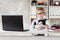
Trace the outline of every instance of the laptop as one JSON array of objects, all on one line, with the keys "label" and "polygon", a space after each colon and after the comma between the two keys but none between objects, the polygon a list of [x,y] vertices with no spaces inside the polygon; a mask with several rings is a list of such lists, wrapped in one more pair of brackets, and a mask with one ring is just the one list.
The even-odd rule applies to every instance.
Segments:
[{"label": "laptop", "polygon": [[2,22],[3,30],[8,31],[27,31],[29,30],[24,30],[23,25],[23,15],[2,15]]}]

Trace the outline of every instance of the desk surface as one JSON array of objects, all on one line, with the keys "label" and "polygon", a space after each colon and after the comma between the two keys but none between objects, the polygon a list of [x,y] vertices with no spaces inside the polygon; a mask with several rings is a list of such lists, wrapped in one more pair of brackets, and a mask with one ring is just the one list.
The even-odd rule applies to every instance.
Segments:
[{"label": "desk surface", "polygon": [[19,32],[13,31],[2,31],[1,33],[0,31],[0,35],[5,35],[12,36],[10,35],[15,36],[32,36],[32,32],[34,34],[45,34],[54,35],[55,37],[55,33],[57,36],[57,33],[59,37],[60,36],[60,32],[54,32],[42,31],[34,31],[30,32],[32,31],[21,32],[17,31]]}]

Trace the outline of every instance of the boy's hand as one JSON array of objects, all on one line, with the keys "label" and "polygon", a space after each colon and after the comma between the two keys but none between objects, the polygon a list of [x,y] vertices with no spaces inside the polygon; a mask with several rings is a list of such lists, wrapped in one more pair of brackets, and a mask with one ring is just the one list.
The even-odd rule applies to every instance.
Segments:
[{"label": "boy's hand", "polygon": [[43,25],[44,28],[48,28],[48,25]]},{"label": "boy's hand", "polygon": [[37,25],[36,24],[35,29],[40,30],[41,28],[41,26],[40,25]]},{"label": "boy's hand", "polygon": [[38,30],[39,30],[43,28],[48,28],[48,25],[39,25],[34,28]]}]

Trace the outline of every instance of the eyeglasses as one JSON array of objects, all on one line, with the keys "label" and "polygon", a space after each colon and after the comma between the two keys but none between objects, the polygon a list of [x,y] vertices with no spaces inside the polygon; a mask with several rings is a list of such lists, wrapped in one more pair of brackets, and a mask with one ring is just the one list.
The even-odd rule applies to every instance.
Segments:
[{"label": "eyeglasses", "polygon": [[46,12],[41,12],[43,13],[36,13],[39,15],[40,14],[44,14]]}]

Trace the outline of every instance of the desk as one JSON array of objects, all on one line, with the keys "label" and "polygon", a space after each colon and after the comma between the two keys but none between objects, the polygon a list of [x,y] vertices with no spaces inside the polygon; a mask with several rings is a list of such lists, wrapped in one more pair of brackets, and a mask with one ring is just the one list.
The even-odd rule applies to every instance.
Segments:
[{"label": "desk", "polygon": [[32,36],[32,33],[28,32],[30,31],[25,32],[21,32],[17,31],[19,32],[13,31],[2,31],[4,32],[0,32],[0,35],[7,36]]},{"label": "desk", "polygon": [[60,36],[60,32],[49,32],[49,36]]},{"label": "desk", "polygon": [[8,31],[2,31],[4,32],[0,32],[0,36],[3,36],[1,35],[6,36],[34,36],[31,34],[48,34],[45,36],[60,36],[60,32],[46,32],[48,31],[43,32],[39,31],[41,32],[38,31],[34,32],[29,31],[25,32],[20,32]]}]

